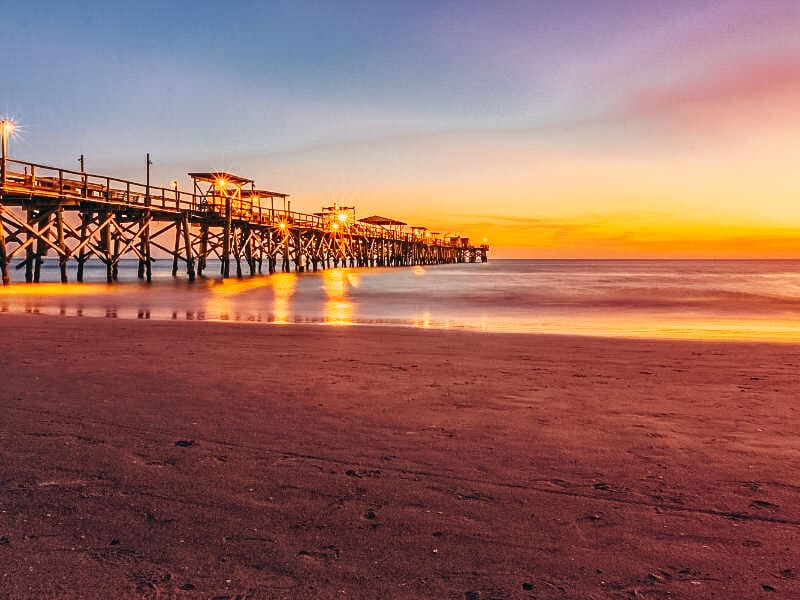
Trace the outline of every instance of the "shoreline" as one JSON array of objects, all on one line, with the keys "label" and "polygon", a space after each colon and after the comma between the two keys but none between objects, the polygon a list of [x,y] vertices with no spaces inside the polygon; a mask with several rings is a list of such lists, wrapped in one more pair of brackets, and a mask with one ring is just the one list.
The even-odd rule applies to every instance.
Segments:
[{"label": "shoreline", "polygon": [[362,327],[242,327],[240,322],[188,328],[183,322],[54,317],[0,314],[2,381],[0,385],[0,540],[0,588],[8,598],[117,596],[123,598],[246,596],[256,598],[334,597],[568,598],[675,597],[685,598],[786,597],[800,594],[800,504],[794,475],[800,467],[796,371],[800,363],[800,347],[762,342],[644,340]]},{"label": "shoreline", "polygon": [[359,268],[329,269],[315,273],[279,273],[221,281],[217,277],[191,283],[165,275],[150,284],[134,281],[111,284],[23,284],[0,288],[0,312],[37,312],[53,316],[75,315],[139,319],[232,321],[414,327],[516,333],[574,335],[623,339],[698,339],[790,343],[800,342],[800,301],[795,294],[800,276],[796,269],[762,261],[734,268],[713,263],[683,269],[673,261],[648,262],[624,261],[630,267],[598,260],[594,267],[522,260],[493,262],[486,265],[442,265],[408,268]]},{"label": "shoreline", "polygon": [[48,314],[37,309],[28,311],[0,311],[0,318],[82,319],[163,323],[203,323],[239,325],[264,327],[298,327],[332,329],[360,329],[371,330],[396,329],[406,331],[454,333],[465,333],[478,335],[552,337],[564,339],[576,338],[581,339],[678,343],[682,342],[705,343],[762,344],[785,346],[800,345],[800,338],[793,338],[791,333],[784,336],[737,336],[726,330],[716,330],[720,334],[716,337],[703,335],[697,332],[683,336],[655,335],[650,332],[637,335],[609,333],[585,333],[572,331],[536,330],[482,329],[476,326],[463,325],[447,326],[433,324],[426,326],[408,322],[392,322],[381,319],[343,322],[335,320],[327,320],[323,317],[292,320],[288,321],[250,318],[232,318],[180,317],[120,316],[116,314]]}]

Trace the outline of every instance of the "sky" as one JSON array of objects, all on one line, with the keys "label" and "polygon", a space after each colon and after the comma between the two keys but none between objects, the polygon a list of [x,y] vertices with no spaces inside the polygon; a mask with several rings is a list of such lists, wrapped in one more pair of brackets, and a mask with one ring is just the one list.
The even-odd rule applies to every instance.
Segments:
[{"label": "sky", "polygon": [[440,2],[318,1],[234,2],[5,2],[2,11],[0,115],[13,117],[21,127],[8,152],[14,158],[73,169],[84,153],[88,172],[144,180],[144,153],[151,153],[154,184],[178,179],[187,190],[189,171],[224,170],[256,179],[258,186],[292,194],[293,209],[311,213],[333,202],[355,205],[358,217],[379,214],[437,230],[488,239],[495,257],[565,258],[704,257],[800,257],[800,3],[796,0],[651,0]]}]

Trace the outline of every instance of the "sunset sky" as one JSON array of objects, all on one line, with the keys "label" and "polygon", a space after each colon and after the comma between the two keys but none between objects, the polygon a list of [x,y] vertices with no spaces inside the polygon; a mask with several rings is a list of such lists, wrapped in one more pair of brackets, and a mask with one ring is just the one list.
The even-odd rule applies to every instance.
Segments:
[{"label": "sunset sky", "polygon": [[259,185],[292,194],[294,209],[310,212],[334,201],[355,204],[359,215],[380,214],[478,238],[488,236],[496,257],[800,257],[800,3],[796,0],[730,1],[532,1],[524,2],[84,2],[79,10],[64,2],[17,2],[3,8],[1,114],[16,118],[23,132],[11,142],[10,154],[16,158],[74,168],[79,154],[86,154],[87,170],[143,180],[145,151],[152,153],[154,181],[165,183],[190,171],[223,169],[254,178]]}]

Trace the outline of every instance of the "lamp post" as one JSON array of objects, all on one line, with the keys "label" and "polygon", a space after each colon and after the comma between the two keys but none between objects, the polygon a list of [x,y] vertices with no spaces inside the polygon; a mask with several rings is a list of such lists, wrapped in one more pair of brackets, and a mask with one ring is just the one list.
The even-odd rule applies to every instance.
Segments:
[{"label": "lamp post", "polygon": [[0,137],[2,141],[0,151],[0,184],[5,185],[8,139],[15,133],[16,126],[13,120],[7,119],[2,119],[0,122]]},{"label": "lamp post", "polygon": [[148,207],[150,204],[150,167],[152,163],[149,152],[146,155],[146,187],[145,202]]},{"label": "lamp post", "polygon": [[[0,193],[4,189],[6,178],[6,170],[7,148],[8,138],[13,135],[16,127],[14,122],[9,119],[2,119],[0,122],[0,136],[1,140],[0,155]],[[9,257],[6,252],[5,237],[2,220],[0,220],[0,275],[3,285],[7,285],[10,283],[9,262]],[[2,213],[2,205],[0,205],[0,213]]]}]

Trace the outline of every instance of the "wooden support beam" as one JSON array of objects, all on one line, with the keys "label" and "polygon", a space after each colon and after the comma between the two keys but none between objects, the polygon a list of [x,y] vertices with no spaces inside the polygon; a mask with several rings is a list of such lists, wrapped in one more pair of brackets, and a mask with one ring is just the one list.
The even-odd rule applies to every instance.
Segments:
[{"label": "wooden support beam", "polygon": [[68,283],[67,270],[67,265],[68,255],[65,237],[64,222],[64,209],[63,204],[59,203],[56,215],[57,242],[62,251],[59,254],[59,265],[60,279],[61,283]]},{"label": "wooden support beam", "polygon": [[264,248],[265,236],[266,230],[262,227],[259,231],[258,261],[258,271],[259,275],[263,273],[263,262]]},{"label": "wooden support beam", "polygon": [[10,285],[9,259],[7,250],[6,241],[5,228],[3,224],[3,212],[6,208],[0,203],[0,275],[2,278],[3,285]]},{"label": "wooden support beam", "polygon": [[183,212],[182,217],[182,225],[186,257],[187,269],[187,274],[189,282],[194,282],[195,278],[194,259],[192,253],[192,246],[190,240],[190,235],[189,230],[190,226],[188,212]]},{"label": "wooden support beam", "polygon": [[287,233],[284,237],[283,245],[282,258],[282,268],[283,272],[290,272],[290,241],[291,235]]},{"label": "wooden support beam", "polygon": [[243,236],[244,238],[244,249],[245,259],[249,269],[249,273],[251,277],[255,275],[255,264],[253,254],[252,231],[250,228],[246,228],[247,235]]},{"label": "wooden support beam", "polygon": [[[41,273],[41,269],[43,260],[43,256],[46,252],[41,236],[46,235],[46,230],[49,229],[49,215],[44,217],[41,210],[39,210],[37,215],[36,228],[39,232],[36,240],[33,264],[33,283],[40,283]],[[34,244],[30,246],[33,248]]]},{"label": "wooden support beam", "polygon": [[152,262],[150,242],[150,233],[151,211],[147,210],[145,214],[145,222],[143,234],[144,246],[145,276],[147,283],[151,283],[152,279]]},{"label": "wooden support beam", "polygon": [[113,253],[111,220],[113,220],[113,212],[109,210],[107,213],[106,225],[103,229],[103,244],[105,252],[106,272],[107,283],[113,283],[113,264],[114,260]]},{"label": "wooden support beam", "polygon": [[232,222],[231,201],[231,197],[225,197],[225,216],[222,247],[221,266],[221,276],[227,279],[230,275],[230,247],[232,232]]},{"label": "wooden support beam", "polygon": [[241,226],[234,228],[232,232],[233,236],[232,243],[233,241],[233,248],[236,264],[236,270],[237,278],[242,278],[241,257],[243,238]]},{"label": "wooden support beam", "polygon": [[173,255],[173,259],[172,270],[171,274],[173,278],[177,276],[180,251],[180,245],[182,237],[182,233],[181,230],[183,221],[181,220],[176,221],[175,235]]},{"label": "wooden support beam", "polygon": [[276,271],[275,248],[275,231],[271,229],[266,232],[267,240],[268,273],[272,274]]},{"label": "wooden support beam", "polygon": [[84,280],[84,265],[86,258],[85,248],[89,242],[86,236],[88,227],[91,221],[91,217],[90,213],[82,212],[81,215],[81,225],[79,237],[80,243],[78,252],[77,281],[82,283]]},{"label": "wooden support beam", "polygon": [[[95,241],[94,237],[101,229],[103,225],[98,225],[96,229],[90,231],[89,228],[95,219],[88,213],[81,216],[82,221],[80,231],[75,230],[65,219],[64,223],[64,227],[69,236],[79,241],[78,246],[71,250],[67,247],[68,258],[77,254],[79,257],[78,261],[80,266],[82,257],[84,261],[88,258],[88,254],[93,254],[102,259],[103,257],[103,252],[98,242]],[[96,217],[100,219],[100,213]]]},{"label": "wooden support beam", "polygon": [[34,253],[33,246],[35,238],[33,226],[36,222],[38,215],[36,210],[32,208],[27,208],[27,221],[29,226],[27,229],[27,236],[25,252],[26,252],[26,258],[24,263],[25,267],[25,279],[27,283],[31,283],[33,280]]},{"label": "wooden support beam", "polygon": [[298,229],[294,233],[294,240],[293,238],[294,254],[293,261],[295,264],[295,272],[304,272],[304,265],[303,246],[302,242],[301,233]]},{"label": "wooden support beam", "polygon": [[202,276],[207,264],[209,233],[209,226],[206,224],[201,225],[200,250],[198,261],[198,275]]},{"label": "wooden support beam", "polygon": [[112,273],[113,281],[118,281],[118,267],[119,259],[121,255],[120,250],[120,242],[122,234],[122,231],[116,220],[110,221],[109,227],[112,231],[113,243]]}]

